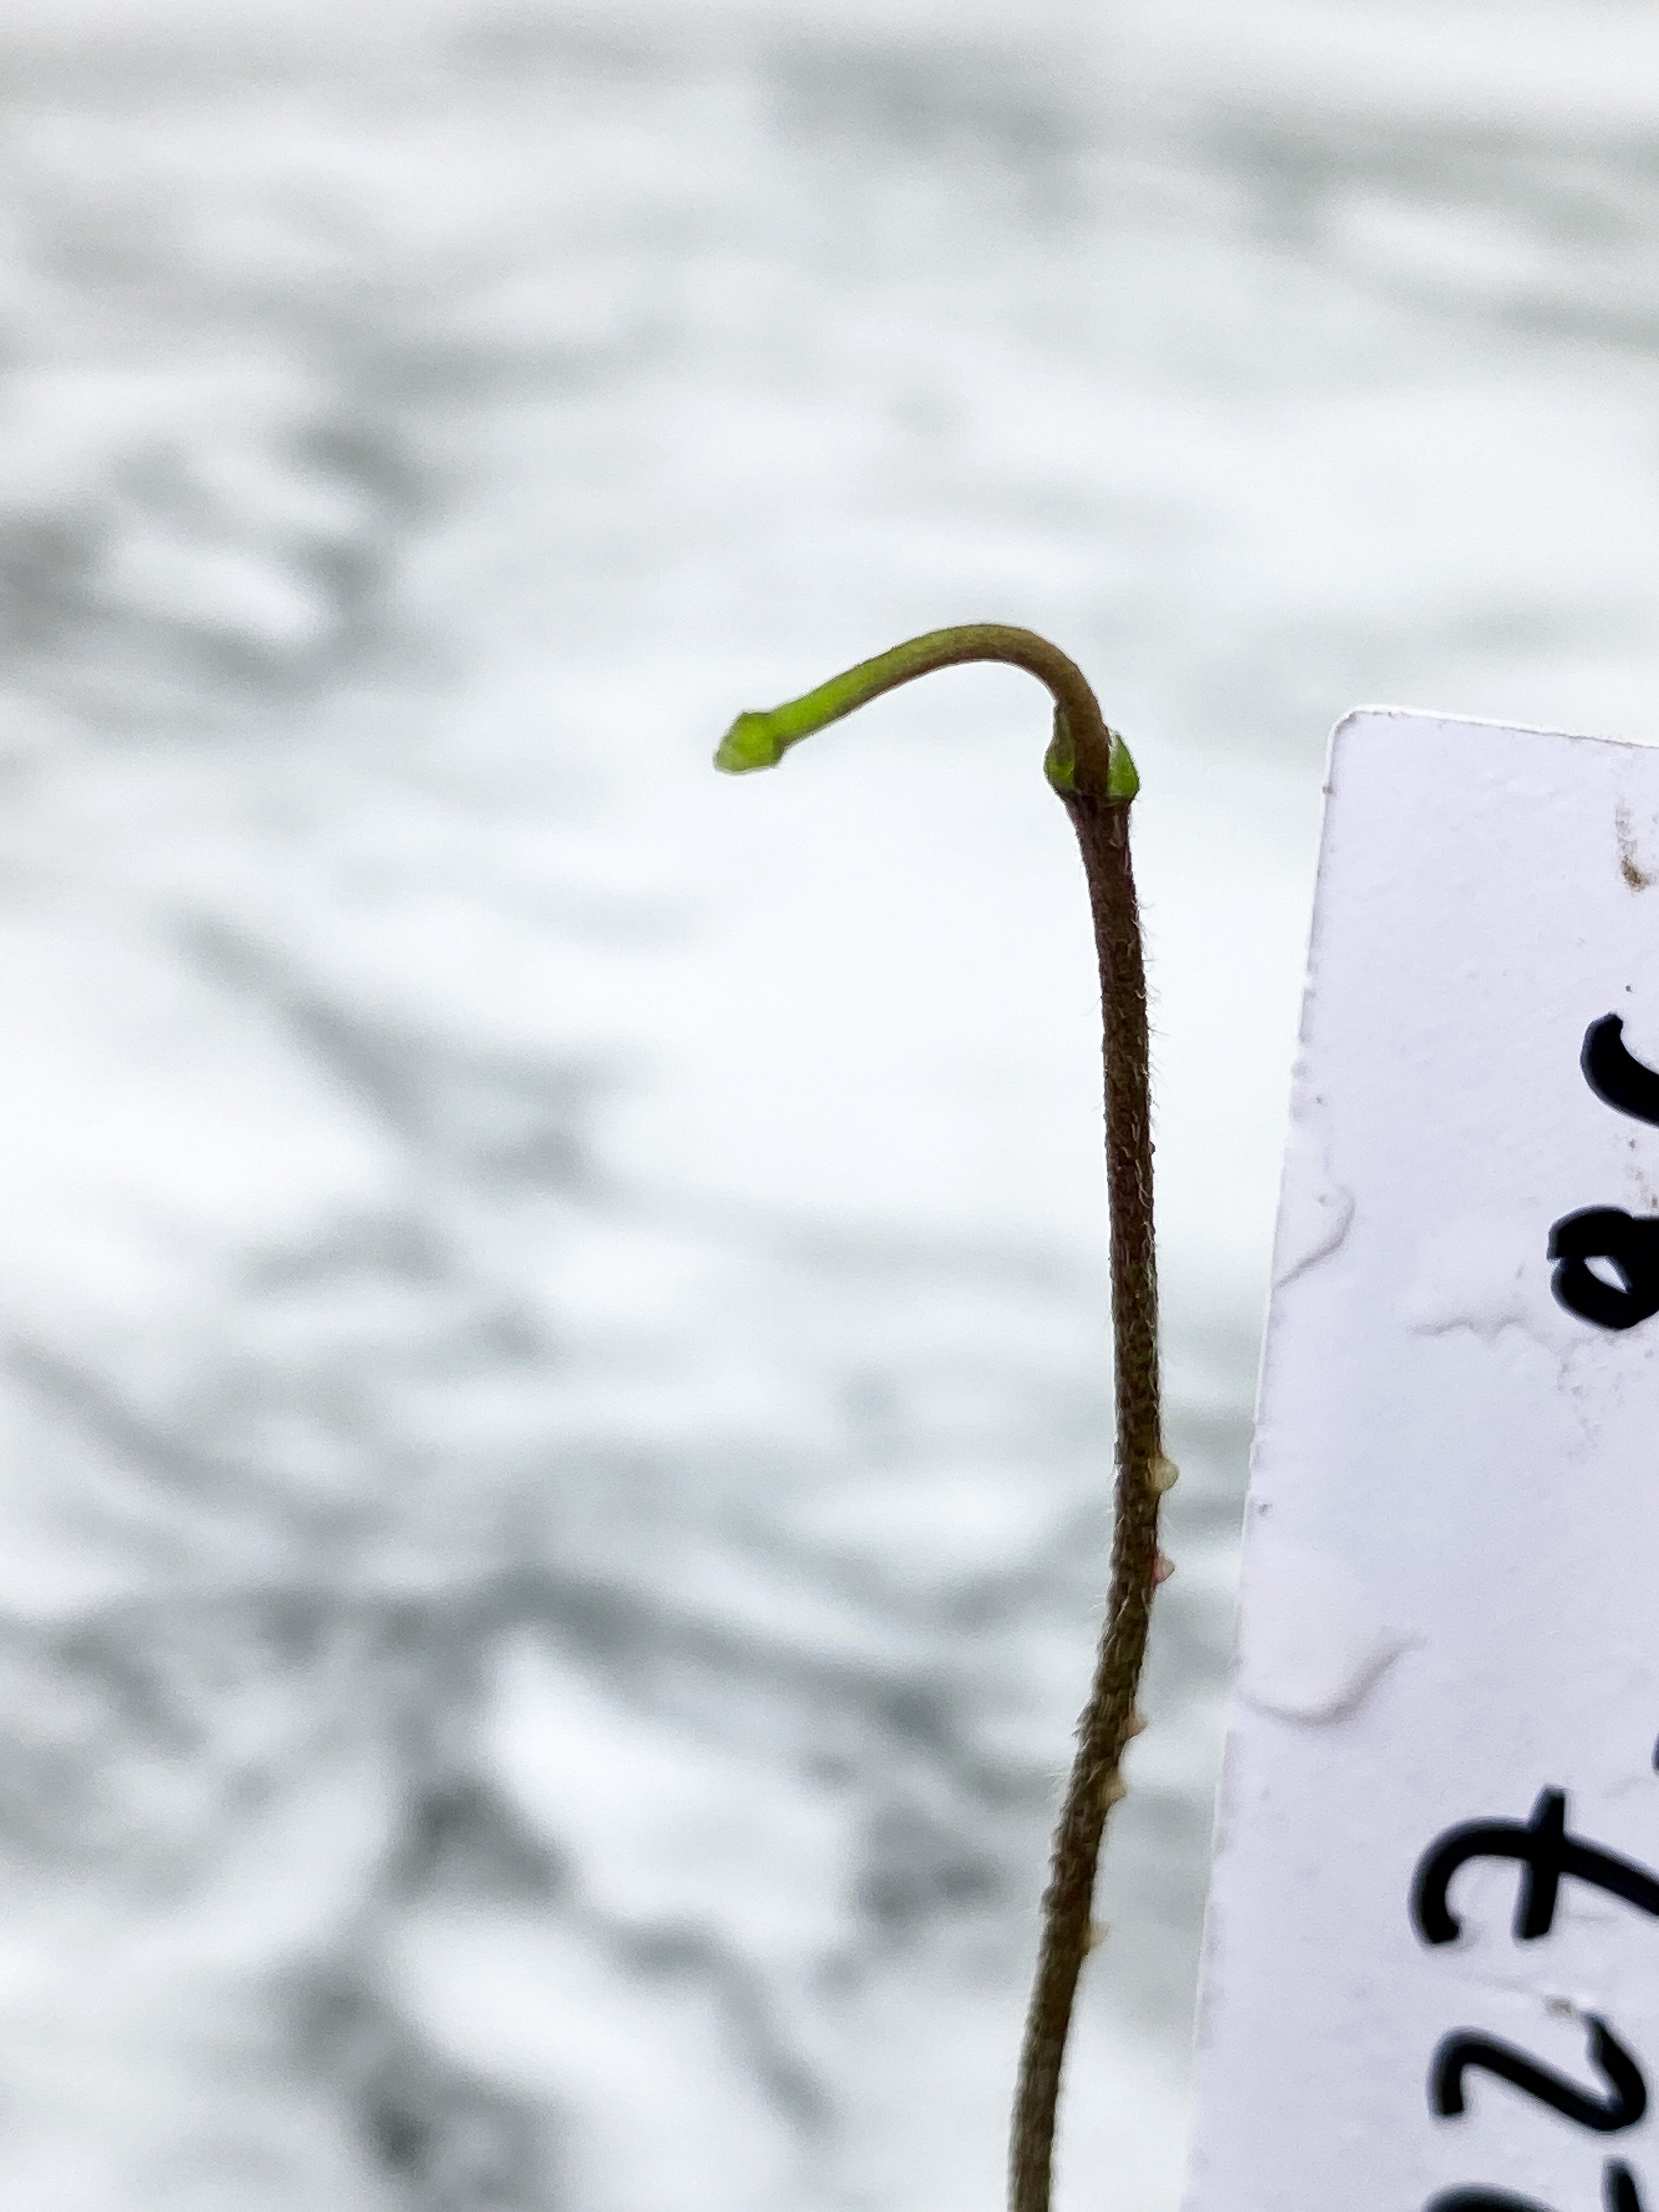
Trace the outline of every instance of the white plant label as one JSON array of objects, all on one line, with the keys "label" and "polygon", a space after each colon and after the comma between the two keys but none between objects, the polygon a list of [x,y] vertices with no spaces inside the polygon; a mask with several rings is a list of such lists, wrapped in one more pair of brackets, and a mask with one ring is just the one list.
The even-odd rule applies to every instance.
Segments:
[{"label": "white plant label", "polygon": [[1239,1677],[1221,1790],[1199,2028],[1199,2092],[1188,2212],[1659,2212],[1659,750],[1418,714],[1364,711],[1335,733],[1246,1529]]}]

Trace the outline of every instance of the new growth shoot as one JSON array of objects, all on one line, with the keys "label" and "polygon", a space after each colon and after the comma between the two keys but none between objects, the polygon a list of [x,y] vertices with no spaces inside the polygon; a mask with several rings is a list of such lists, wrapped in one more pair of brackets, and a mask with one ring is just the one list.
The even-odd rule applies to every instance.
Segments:
[{"label": "new growth shoot", "polygon": [[1138,771],[1121,738],[1105,727],[1094,695],[1075,664],[1036,633],[1000,624],[969,624],[925,634],[838,675],[799,699],[766,712],[744,712],[737,717],[715,754],[715,767],[730,774],[742,774],[775,766],[792,746],[892,689],[939,669],[972,661],[1005,662],[1027,669],[1048,684],[1054,700],[1054,729],[1043,766],[1053,787],[1063,795],[1081,792],[1127,804],[1139,790]]},{"label": "new growth shoot", "polygon": [[1107,728],[1092,691],[1075,664],[1036,633],[999,624],[972,624],[926,634],[856,666],[799,698],[767,713],[740,714],[718,750],[715,766],[734,775],[775,766],[792,746],[888,690],[936,669],[971,661],[1000,661],[1024,668],[1048,685],[1055,710],[1044,771],[1071,817],[1082,854],[1099,965],[1103,1014],[1115,1418],[1115,1506],[1109,1597],[1095,1674],[1078,1726],[1076,1753],[1055,1832],[1036,1973],[1022,2050],[1009,2152],[1011,2212],[1049,2212],[1055,2118],[1065,2047],[1082,1963],[1100,1936],[1091,1917],[1098,1854],[1109,1811],[1126,1793],[1121,1766],[1126,1745],[1144,1724],[1135,1707],[1154,1590],[1169,1570],[1158,1549],[1159,1505],[1176,1474],[1161,1445],[1146,1003],[1141,939],[1129,848],[1128,815],[1139,779],[1123,739]]}]

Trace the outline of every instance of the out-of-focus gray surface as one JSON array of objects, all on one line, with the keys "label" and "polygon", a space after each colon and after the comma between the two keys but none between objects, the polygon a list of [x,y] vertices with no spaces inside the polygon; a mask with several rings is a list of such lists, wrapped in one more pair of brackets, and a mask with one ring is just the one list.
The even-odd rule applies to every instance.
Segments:
[{"label": "out-of-focus gray surface", "polygon": [[726,720],[918,629],[974,617],[1035,623],[1079,654],[1137,748],[1158,1024],[1177,1554],[1073,2073],[1061,2201],[1158,2212],[1173,2204],[1237,1518],[1326,727],[1359,696],[1645,736],[1656,695],[1657,37],[1642,8],[895,6],[447,5],[179,11],[112,4],[10,9],[0,37],[6,380],[0,422],[7,1472],[0,1550],[0,2194],[32,2212],[946,2212],[992,2207],[1048,1825],[1103,1590],[1109,1402],[1089,951],[1066,829],[1040,779],[1041,700],[1006,672],[944,678],[740,787],[705,766]]}]

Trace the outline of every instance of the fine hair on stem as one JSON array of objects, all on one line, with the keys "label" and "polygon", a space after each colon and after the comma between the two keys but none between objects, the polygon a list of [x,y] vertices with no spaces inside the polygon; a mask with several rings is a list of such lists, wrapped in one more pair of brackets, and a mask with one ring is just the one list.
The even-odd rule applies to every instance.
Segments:
[{"label": "fine hair on stem", "polygon": [[972,661],[1003,662],[1025,669],[1044,683],[1054,698],[1054,724],[1044,771],[1070,817],[1082,858],[1100,978],[1115,1421],[1115,1510],[1108,1598],[1094,1674],[1077,1728],[1077,1747],[1054,1832],[1048,1882],[1042,1896],[1038,1956],[1020,2057],[1010,2140],[1010,2212],[1050,2212],[1055,2124],[1065,2051],[1083,1963],[1097,1940],[1092,1913],[1099,1851],[1110,1809],[1127,1792],[1121,1769],[1127,1745],[1142,1725],[1136,1704],[1155,1589],[1168,1570],[1158,1541],[1160,1504],[1176,1474],[1162,1447],[1153,1213],[1147,1007],[1141,934],[1130,853],[1129,815],[1139,780],[1125,744],[1103,721],[1095,695],[1076,665],[1042,636],[1023,629],[985,623],[935,631],[905,642],[769,713],[739,714],[716,754],[716,766],[734,774],[776,765],[792,745],[890,690],[937,669]]}]

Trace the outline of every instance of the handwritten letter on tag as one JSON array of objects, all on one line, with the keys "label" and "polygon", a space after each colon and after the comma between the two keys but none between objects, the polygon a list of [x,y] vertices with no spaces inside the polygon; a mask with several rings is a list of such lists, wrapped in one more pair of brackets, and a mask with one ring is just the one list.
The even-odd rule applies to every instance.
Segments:
[{"label": "handwritten letter on tag", "polygon": [[1352,716],[1335,734],[1246,1530],[1239,1678],[1219,1802],[1199,2036],[1199,2108],[1188,2212],[1659,2212],[1659,750],[1376,710]]}]

